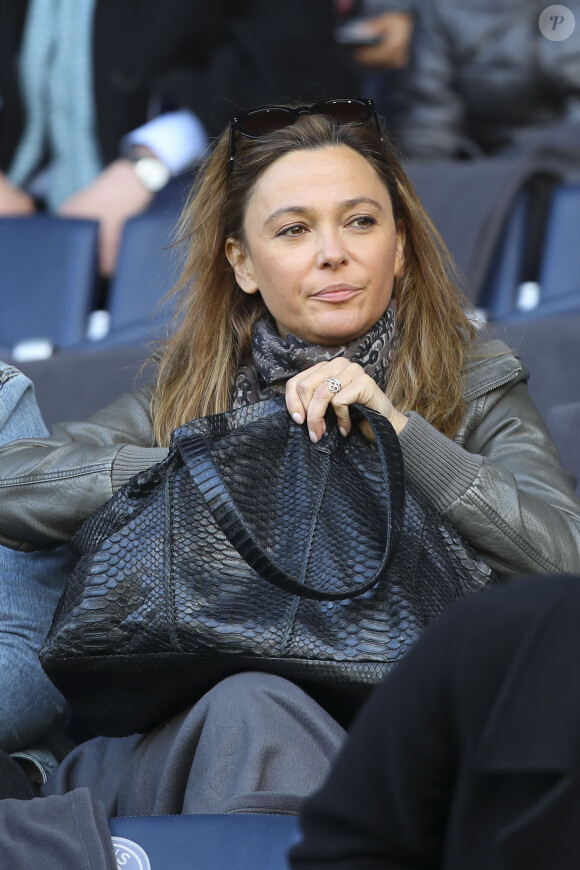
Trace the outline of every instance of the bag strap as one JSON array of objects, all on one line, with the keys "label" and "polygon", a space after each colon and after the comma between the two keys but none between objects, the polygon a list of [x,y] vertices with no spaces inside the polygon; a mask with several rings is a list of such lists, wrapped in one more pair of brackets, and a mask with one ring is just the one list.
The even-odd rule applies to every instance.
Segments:
[{"label": "bag strap", "polygon": [[232,545],[247,563],[260,577],[284,591],[305,598],[324,601],[341,600],[361,595],[375,585],[392,560],[398,547],[404,518],[405,498],[403,459],[397,435],[389,421],[383,416],[360,405],[351,406],[368,420],[376,439],[388,499],[387,536],[380,564],[370,579],[335,592],[318,590],[295,579],[274,563],[258,542],[230,495],[216,466],[206,436],[200,432],[191,434],[178,441],[176,445],[191,476],[214,519]]}]

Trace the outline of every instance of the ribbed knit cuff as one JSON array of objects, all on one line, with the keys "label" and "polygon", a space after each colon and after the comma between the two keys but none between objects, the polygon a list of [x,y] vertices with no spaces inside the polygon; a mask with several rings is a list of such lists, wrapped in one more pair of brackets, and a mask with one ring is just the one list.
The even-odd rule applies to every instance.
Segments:
[{"label": "ribbed knit cuff", "polygon": [[470,453],[434,428],[415,412],[409,412],[409,421],[399,436],[404,459],[406,473],[423,491],[440,511],[445,510],[471,486],[481,467],[484,458]]},{"label": "ribbed knit cuff", "polygon": [[146,470],[166,458],[169,449],[164,447],[152,448],[147,448],[131,445],[126,445],[119,450],[112,464],[112,486],[114,493],[134,475]]}]

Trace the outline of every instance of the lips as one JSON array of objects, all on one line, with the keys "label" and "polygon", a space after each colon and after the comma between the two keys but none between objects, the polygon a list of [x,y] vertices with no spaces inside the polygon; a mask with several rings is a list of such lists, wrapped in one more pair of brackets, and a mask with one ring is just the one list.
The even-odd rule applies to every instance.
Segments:
[{"label": "lips", "polygon": [[362,288],[354,285],[344,284],[337,284],[335,285],[329,285],[312,295],[314,299],[327,302],[341,302],[346,301],[360,293]]}]

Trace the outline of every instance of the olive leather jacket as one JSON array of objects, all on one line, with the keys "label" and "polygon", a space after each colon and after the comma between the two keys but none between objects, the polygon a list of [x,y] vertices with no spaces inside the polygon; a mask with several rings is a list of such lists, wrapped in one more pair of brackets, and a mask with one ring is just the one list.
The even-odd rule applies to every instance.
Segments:
[{"label": "olive leather jacket", "polygon": [[[400,438],[407,473],[462,535],[502,577],[524,574],[580,572],[580,503],[574,491],[574,478],[563,469],[557,449],[526,388],[527,372],[522,362],[500,341],[480,345],[467,363],[464,374],[466,407],[460,429],[452,441],[412,411]],[[123,396],[85,422],[56,425],[49,438],[14,441],[0,449],[0,543],[16,549],[35,549],[69,539],[82,522],[132,476],[164,458],[168,449],[153,444],[149,389],[142,389]]]}]

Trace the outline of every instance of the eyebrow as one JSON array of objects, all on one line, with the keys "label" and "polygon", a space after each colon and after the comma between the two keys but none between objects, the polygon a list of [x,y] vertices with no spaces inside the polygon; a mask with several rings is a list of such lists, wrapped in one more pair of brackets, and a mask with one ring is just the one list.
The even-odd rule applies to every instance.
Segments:
[{"label": "eyebrow", "polygon": [[[264,228],[268,227],[280,217],[284,215],[303,215],[308,213],[310,209],[306,207],[297,205],[291,205],[287,206],[283,206],[272,213],[268,217],[264,222]],[[339,203],[342,210],[347,210],[354,207],[365,204],[374,206],[378,210],[382,212],[384,210],[382,205],[376,200],[371,197],[362,196],[349,199]]]}]

